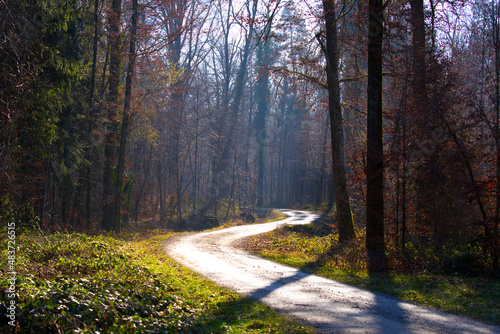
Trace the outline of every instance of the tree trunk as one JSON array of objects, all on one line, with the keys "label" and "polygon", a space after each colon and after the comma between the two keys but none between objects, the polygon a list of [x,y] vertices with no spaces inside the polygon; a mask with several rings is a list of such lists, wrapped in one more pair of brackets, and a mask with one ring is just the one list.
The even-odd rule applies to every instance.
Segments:
[{"label": "tree trunk", "polygon": [[177,0],[175,1],[167,2],[165,15],[166,27],[171,43],[169,58],[170,63],[174,66],[176,71],[181,71],[181,77],[172,85],[171,104],[173,119],[173,123],[171,130],[172,149],[171,176],[173,179],[171,183],[175,186],[175,209],[178,223],[182,220],[182,204],[181,200],[182,194],[182,175],[180,165],[180,138],[182,117],[184,102],[184,92],[186,88],[186,74],[181,70],[187,70],[181,66],[181,54],[183,41],[182,40],[185,27],[184,22],[186,11],[186,0]]},{"label": "tree trunk", "polygon": [[267,136],[266,131],[266,117],[269,106],[269,77],[267,68],[268,68],[270,60],[270,48],[268,43],[264,45],[259,44],[257,50],[257,84],[255,92],[257,103],[257,109],[254,121],[255,131],[256,131],[257,151],[257,206],[259,207],[263,205],[264,177],[264,158],[265,141]]},{"label": "tree trunk", "polygon": [[349,240],[355,237],[354,227],[352,217],[345,169],[344,156],[344,136],[342,110],[340,100],[340,94],[338,64],[338,46],[335,7],[335,0],[324,0],[323,5],[326,28],[326,47],[324,51],[326,59],[326,65],[329,99],[329,108],[331,129],[332,147],[333,173],[333,181],[335,194],[336,212],[336,219],[338,223],[339,242]]},{"label": "tree trunk", "polygon": [[147,168],[144,174],[144,179],[137,195],[137,196],[133,212],[134,214],[134,222],[137,223],[138,221],[139,209],[139,205],[142,198],[143,193],[150,173],[152,163],[152,156],[153,150],[154,149],[150,148],[150,152],[148,162]]},{"label": "tree trunk", "polygon": [[105,154],[103,184],[103,207],[102,228],[110,231],[113,227],[112,223],[113,211],[113,167],[116,158],[117,124],[117,115],[119,95],[120,73],[120,64],[121,60],[120,49],[121,0],[113,0],[111,11],[109,15],[109,26],[110,69],[109,78],[109,83],[107,131],[105,137]]},{"label": "tree trunk", "polygon": [[320,168],[316,186],[316,207],[320,207],[324,201],[324,196],[323,198],[324,190],[325,170],[326,166],[327,146],[327,140],[329,127],[327,123],[325,123],[324,130],[323,140],[321,148],[321,154],[320,152],[321,157]]},{"label": "tree trunk", "polygon": [[121,213],[122,193],[125,163],[126,148],[131,120],[130,111],[132,87],[136,54],[136,41],[138,12],[138,0],[132,0],[131,32],[128,62],[123,111],[121,131],[120,141],[118,153],[118,163],[116,171],[116,182],[115,187],[112,223],[112,230],[119,232],[121,228]]},{"label": "tree trunk", "polygon": [[494,222],[494,229],[493,262],[492,266],[496,272],[499,268],[499,233],[500,211],[500,21],[500,5],[493,6],[493,26],[494,36],[495,58],[495,118],[494,133],[496,148],[496,199]]},{"label": "tree trunk", "polygon": [[[241,103],[246,82],[248,66],[247,65],[249,61],[251,52],[250,47],[253,42],[255,18],[257,14],[257,6],[258,2],[257,0],[253,0],[252,9],[249,9],[249,22],[248,32],[245,40],[245,44],[243,50],[242,58],[235,81],[235,87],[233,93],[233,98],[228,118],[229,130],[222,150],[218,168],[217,167],[218,175],[213,176],[220,177],[229,175],[230,157],[230,152],[233,147],[233,142],[234,132],[240,111]],[[229,180],[224,180],[225,188],[228,188]]]},{"label": "tree trunk", "polygon": [[[416,131],[423,131],[430,125],[429,114],[426,112],[427,108],[426,77],[426,69],[425,50],[426,46],[425,35],[425,26],[424,7],[423,0],[410,0],[411,11],[412,27],[413,64],[412,69],[413,107],[413,111],[416,118]],[[429,164],[425,164],[419,167],[417,173],[416,187],[417,223],[420,227],[430,228],[432,224],[429,217],[432,216],[430,209],[432,205],[429,200],[433,191],[433,183],[426,180],[427,169]],[[430,166],[436,157],[426,153],[423,160],[431,159]]]},{"label": "tree trunk", "polygon": [[402,144],[403,160],[402,165],[402,203],[401,205],[402,209],[401,230],[402,228],[401,241],[401,249],[404,253],[406,250],[406,245],[407,217],[407,209],[406,204],[407,200],[406,196],[407,188],[407,171],[408,167],[407,158],[406,137],[407,133],[406,124],[406,107],[404,113],[403,118],[403,122],[402,129],[403,133]]},{"label": "tree trunk", "polygon": [[[425,101],[426,91],[425,86],[426,82],[425,45],[426,47],[425,38],[425,26],[424,7],[423,0],[411,0],[410,3],[411,7],[412,29],[413,59],[413,73],[414,87],[417,103],[423,104]],[[423,105],[419,105],[420,109]]]},{"label": "tree trunk", "polygon": [[93,153],[93,142],[94,116],[95,112],[94,99],[96,75],[96,69],[98,49],[99,29],[99,16],[98,14],[99,0],[94,0],[94,25],[93,48],[93,54],[91,70],[91,78],[90,87],[89,106],[90,108],[88,118],[88,145],[86,157],[89,163],[86,168],[85,184],[86,188],[85,211],[85,218],[88,229],[90,227],[91,213],[91,166],[90,161],[92,161]]},{"label": "tree trunk", "polygon": [[366,246],[368,254],[368,272],[386,272],[388,269],[385,251],[384,224],[384,173],[383,142],[382,87],[383,89],[382,73],[383,51],[382,52],[383,38],[384,7],[382,0],[369,0],[368,54],[367,121],[367,165],[366,172],[367,182],[366,209]]}]

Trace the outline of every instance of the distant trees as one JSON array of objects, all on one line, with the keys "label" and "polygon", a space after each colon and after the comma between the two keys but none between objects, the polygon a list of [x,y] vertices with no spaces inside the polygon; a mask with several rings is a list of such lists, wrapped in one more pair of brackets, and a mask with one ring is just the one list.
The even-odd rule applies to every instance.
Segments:
[{"label": "distant trees", "polygon": [[101,229],[116,232],[128,224],[177,227],[228,219],[244,207],[259,206],[329,206],[336,202],[335,217],[341,242],[355,237],[354,222],[359,235],[365,233],[372,272],[392,267],[391,255],[446,253],[450,261],[461,261],[472,253],[478,266],[498,267],[500,206],[499,65],[498,1],[323,1],[314,6],[304,6],[293,0],[270,4],[257,1],[154,0],[68,1],[2,1],[0,33],[0,218],[27,225],[35,223],[46,229]]}]

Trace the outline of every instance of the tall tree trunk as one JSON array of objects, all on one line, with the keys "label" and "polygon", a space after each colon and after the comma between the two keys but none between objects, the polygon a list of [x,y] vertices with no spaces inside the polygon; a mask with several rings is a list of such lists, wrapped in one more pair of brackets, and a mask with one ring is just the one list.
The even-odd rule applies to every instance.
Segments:
[{"label": "tall tree trunk", "polygon": [[[425,46],[426,48],[425,37],[425,26],[424,5],[423,0],[411,0],[410,3],[411,7],[412,29],[413,59],[413,67],[414,93],[417,99],[417,103],[423,104],[426,99],[426,90],[425,86],[426,82]],[[422,104],[418,106],[422,109]]]},{"label": "tall tree trunk", "polygon": [[[424,131],[429,124],[429,114],[427,113],[426,72],[425,50],[426,46],[425,35],[425,28],[424,5],[423,0],[410,0],[412,27],[413,64],[412,68],[413,108],[414,115],[416,115],[416,131]],[[433,216],[430,211],[431,207],[429,200],[433,191],[433,183],[426,180],[426,174],[430,164],[424,163],[417,172],[416,189],[417,223],[421,227],[430,227],[432,224],[429,217]],[[436,156],[426,154],[423,160],[428,162],[428,159],[435,160]],[[433,165],[431,160],[430,165]]]},{"label": "tall tree trunk", "polygon": [[[198,178],[198,156],[199,134],[199,124],[200,120],[198,108],[198,103],[195,106],[196,117],[195,132],[195,138],[194,161],[193,181],[192,204],[192,215],[194,216],[196,213],[197,196]],[[199,90],[197,90],[197,102],[198,98]]]},{"label": "tall tree trunk", "polygon": [[163,224],[166,220],[166,216],[165,197],[166,199],[165,190],[165,170],[163,157],[160,157],[160,159],[157,166],[158,170],[158,177],[159,191],[158,195],[159,221]]},{"label": "tall tree trunk", "polygon": [[500,250],[499,243],[499,233],[500,211],[500,21],[500,4],[494,3],[492,17],[493,24],[495,55],[495,118],[494,133],[496,148],[496,201],[494,221],[494,238],[493,261],[493,268],[496,272],[499,268],[499,254]]},{"label": "tall tree trunk", "polygon": [[[229,127],[227,135],[221,154],[218,171],[218,175],[213,176],[220,177],[229,175],[230,157],[230,152],[233,147],[233,142],[234,132],[240,111],[247,75],[248,66],[247,65],[249,61],[251,52],[250,47],[253,42],[255,17],[257,13],[257,8],[258,0],[252,0],[252,9],[248,8],[249,20],[249,25],[244,47],[241,61],[235,81],[235,87],[233,91],[233,99],[231,105],[228,123]],[[230,180],[223,180],[226,187],[229,185]]]},{"label": "tall tree trunk", "polygon": [[316,206],[319,207],[323,202],[324,186],[326,162],[327,150],[327,144],[328,132],[329,128],[328,123],[325,123],[324,129],[323,140],[321,147],[321,158],[319,174],[317,179],[316,190]]},{"label": "tall tree trunk", "polygon": [[383,86],[382,73],[383,53],[382,49],[383,41],[384,6],[382,0],[369,0],[368,56],[367,117],[367,163],[366,174],[367,182],[366,209],[366,246],[368,254],[368,272],[384,272],[388,269],[385,251],[384,222],[384,170],[383,147],[383,137],[382,90]]},{"label": "tall tree trunk", "polygon": [[187,70],[182,67],[180,62],[183,40],[183,33],[185,28],[184,23],[187,2],[184,0],[167,1],[164,15],[166,23],[166,27],[171,43],[169,58],[170,63],[174,66],[176,71],[181,71],[181,76],[172,86],[171,103],[173,118],[173,124],[171,127],[172,153],[171,172],[171,176],[173,179],[171,183],[175,186],[175,209],[178,223],[182,220],[181,200],[182,194],[182,175],[180,165],[180,141],[181,123],[186,85],[187,76],[181,70]]},{"label": "tall tree trunk", "polygon": [[139,210],[139,205],[142,198],[143,193],[150,174],[151,166],[153,163],[152,158],[153,150],[154,149],[150,148],[150,152],[148,160],[148,164],[146,170],[144,174],[144,179],[139,189],[136,200],[133,212],[134,214],[134,221],[136,224],[138,220]]},{"label": "tall tree trunk", "polygon": [[126,148],[131,120],[130,111],[132,87],[136,54],[136,46],[138,11],[138,0],[132,0],[131,32],[126,81],[121,131],[119,148],[118,153],[118,162],[116,170],[116,182],[114,192],[114,199],[112,223],[112,230],[119,232],[121,228],[121,213],[122,193],[124,174],[125,164]]},{"label": "tall tree trunk", "polygon": [[255,131],[256,131],[257,151],[257,206],[262,206],[264,201],[263,199],[264,183],[264,158],[265,141],[267,136],[266,131],[266,116],[269,106],[269,76],[267,68],[269,66],[270,48],[268,42],[265,45],[259,44],[257,50],[257,75],[258,77],[255,92],[257,103],[257,109],[254,121]]},{"label": "tall tree trunk", "polygon": [[90,161],[92,161],[93,155],[93,135],[95,111],[94,96],[95,92],[96,70],[99,35],[99,17],[98,13],[99,5],[99,0],[94,0],[94,25],[93,48],[93,54],[91,70],[91,78],[90,87],[89,106],[90,108],[88,118],[88,146],[86,154],[88,162],[86,169],[85,182],[86,191],[85,208],[85,218],[88,228],[90,227],[91,215],[91,166]]},{"label": "tall tree trunk", "polygon": [[355,236],[346,177],[344,158],[344,136],[342,110],[340,100],[339,73],[338,68],[338,48],[335,5],[335,0],[324,0],[323,5],[326,28],[326,46],[324,50],[327,65],[326,67],[329,99],[329,108],[331,129],[333,172],[333,181],[335,194],[336,212],[336,219],[338,223],[339,239],[340,242],[354,238]]},{"label": "tall tree trunk", "polygon": [[401,249],[404,253],[406,250],[406,242],[407,236],[406,238],[407,224],[407,209],[406,204],[407,200],[406,196],[407,188],[407,173],[408,167],[407,158],[406,135],[407,137],[406,116],[406,107],[403,114],[402,137],[403,135],[402,142],[402,150],[403,154],[402,155],[403,159],[402,164],[402,195],[401,205],[402,209],[401,230]]},{"label": "tall tree trunk", "polygon": [[107,129],[105,137],[105,155],[103,181],[103,207],[102,228],[110,231],[113,227],[112,223],[113,211],[113,169],[116,157],[117,125],[117,119],[119,95],[121,53],[120,51],[121,41],[120,27],[121,19],[121,0],[113,0],[111,11],[109,14],[109,35],[110,63],[108,105],[108,110]]}]

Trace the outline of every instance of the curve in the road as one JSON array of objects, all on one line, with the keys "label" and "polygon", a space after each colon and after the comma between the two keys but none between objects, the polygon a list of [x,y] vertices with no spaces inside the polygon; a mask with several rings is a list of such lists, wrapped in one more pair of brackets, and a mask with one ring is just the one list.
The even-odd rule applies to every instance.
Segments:
[{"label": "curve in the road", "polygon": [[211,280],[291,316],[305,321],[323,332],[332,333],[476,333],[484,334],[500,333],[500,328],[409,303],[386,295],[367,291],[314,275],[252,255],[234,246],[237,241],[243,238],[270,231],[284,224],[307,224],[318,218],[318,215],[306,211],[288,210],[280,210],[290,216],[286,219],[276,222],[262,224],[239,226],[217,231],[181,235],[168,240],[164,248],[171,257]]}]

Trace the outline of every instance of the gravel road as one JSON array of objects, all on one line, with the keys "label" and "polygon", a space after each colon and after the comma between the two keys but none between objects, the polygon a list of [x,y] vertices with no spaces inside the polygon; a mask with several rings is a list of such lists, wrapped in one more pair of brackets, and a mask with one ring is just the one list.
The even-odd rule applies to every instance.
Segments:
[{"label": "gravel road", "polygon": [[308,224],[319,216],[306,211],[288,210],[280,210],[290,217],[277,222],[233,227],[216,231],[182,235],[169,239],[165,245],[165,249],[170,256],[179,262],[220,285],[227,287],[245,296],[263,303],[294,318],[300,319],[326,333],[479,333],[500,333],[500,327],[487,325],[399,300],[389,296],[360,289],[314,275],[249,254],[235,246],[240,239],[272,230],[284,224]]}]

